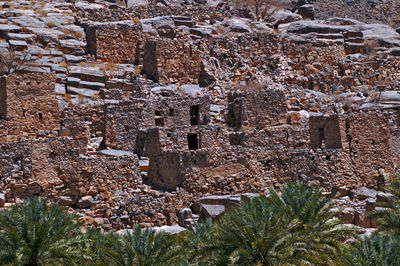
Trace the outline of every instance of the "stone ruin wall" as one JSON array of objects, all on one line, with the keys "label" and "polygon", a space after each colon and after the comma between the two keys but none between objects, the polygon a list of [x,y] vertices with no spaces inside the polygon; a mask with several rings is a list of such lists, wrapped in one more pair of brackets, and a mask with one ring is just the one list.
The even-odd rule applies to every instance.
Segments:
[{"label": "stone ruin wall", "polygon": [[141,52],[145,39],[145,34],[143,33],[140,25],[133,23],[111,23],[96,23],[93,25],[85,25],[88,47],[88,52],[93,55],[98,59],[109,63],[112,69],[112,63],[120,63],[139,64],[141,57]]},{"label": "stone ruin wall", "polygon": [[107,147],[116,149],[129,150],[133,151],[136,144],[136,140],[140,130],[149,127],[155,127],[154,112],[154,108],[147,99],[133,99],[131,100],[124,100],[114,104],[109,104],[106,108],[105,119],[106,123],[105,128],[105,143]]},{"label": "stone ruin wall", "polygon": [[58,201],[63,205],[74,206],[80,208],[78,203],[81,198],[87,196],[92,196],[97,203],[88,211],[95,212],[90,216],[109,217],[113,215],[110,211],[121,202],[116,200],[118,190],[125,193],[131,189],[136,189],[139,181],[139,167],[138,160],[136,155],[118,157],[101,155],[83,156],[75,146],[73,138],[62,137],[55,139],[27,140],[0,144],[0,168],[1,180],[0,187],[5,193],[8,202],[13,202],[17,199],[22,199],[36,195]]},{"label": "stone ruin wall", "polygon": [[[227,125],[236,128],[254,128],[261,129],[267,126],[274,126],[287,123],[287,111],[286,98],[283,92],[278,90],[273,90],[254,88],[253,91],[236,91],[228,94],[228,102]],[[252,88],[248,89],[252,90]]]},{"label": "stone ruin wall", "polygon": [[55,81],[55,74],[30,73],[16,74],[1,77],[0,82],[0,104],[1,108],[0,113],[0,141],[15,141],[23,138],[52,137],[57,137],[60,129],[59,122],[58,103],[54,93]]},{"label": "stone ruin wall", "polygon": [[[159,96],[150,101],[145,99],[136,99],[121,101],[117,104],[111,104],[106,107],[106,118],[105,143],[107,147],[117,149],[132,150],[138,151],[144,148],[147,138],[151,138],[151,132],[147,133],[148,129],[159,127],[160,131],[169,131],[171,137],[165,136],[164,140],[177,138],[176,133],[173,129],[179,126],[183,127],[190,126],[193,121],[200,125],[206,125],[208,122],[208,115],[210,103],[208,97],[165,97]],[[198,106],[198,117],[191,121],[191,108]],[[145,150],[154,150],[151,146]]]},{"label": "stone ruin wall", "polygon": [[290,65],[297,75],[291,75],[286,79],[289,84],[299,85],[304,88],[319,91],[325,93],[336,93],[353,91],[384,88],[386,90],[396,90],[395,84],[400,83],[399,66],[400,62],[395,56],[387,55],[374,55],[364,54],[357,56],[346,56],[343,45],[338,44],[334,44],[322,46],[316,46],[313,44],[303,44],[288,42],[282,44],[281,48],[283,53],[287,56]]},{"label": "stone ruin wall", "polygon": [[178,39],[169,39],[165,38],[151,39],[147,40],[144,46],[143,65],[143,71],[152,79],[159,83],[176,83],[178,82],[184,84],[198,83],[202,67],[200,54],[196,47],[191,43],[190,38],[187,34],[181,33]]},{"label": "stone ruin wall", "polygon": [[[212,75],[216,75],[225,80],[232,80],[238,82],[254,78],[256,74],[268,75],[273,74],[280,60],[273,56],[279,49],[279,37],[274,34],[246,33],[239,36],[233,36],[223,37],[215,39],[211,38],[203,38],[202,41],[196,44],[201,52],[205,64],[204,68],[205,72]],[[245,67],[244,65],[250,66]]]}]

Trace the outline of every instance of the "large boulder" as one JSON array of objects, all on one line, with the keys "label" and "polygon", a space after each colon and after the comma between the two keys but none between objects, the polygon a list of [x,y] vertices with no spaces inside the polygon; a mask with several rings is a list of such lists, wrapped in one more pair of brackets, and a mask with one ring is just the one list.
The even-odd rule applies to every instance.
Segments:
[{"label": "large boulder", "polygon": [[309,4],[305,4],[307,5],[303,5],[298,8],[298,13],[305,19],[309,19],[314,20],[315,15],[314,6]]},{"label": "large boulder", "polygon": [[349,194],[352,199],[355,199],[364,200],[368,198],[376,198],[378,192],[376,190],[367,188],[366,187],[363,187],[352,190],[351,190]]},{"label": "large boulder", "polygon": [[302,19],[302,18],[300,15],[287,10],[279,10],[272,15],[273,19],[274,19],[273,24],[276,27],[281,24],[283,24],[298,21]]},{"label": "large boulder", "polygon": [[157,35],[169,38],[173,38],[175,35],[175,23],[172,17],[164,16],[162,17],[156,17],[152,18],[142,19],[140,21],[143,31],[152,35]]}]

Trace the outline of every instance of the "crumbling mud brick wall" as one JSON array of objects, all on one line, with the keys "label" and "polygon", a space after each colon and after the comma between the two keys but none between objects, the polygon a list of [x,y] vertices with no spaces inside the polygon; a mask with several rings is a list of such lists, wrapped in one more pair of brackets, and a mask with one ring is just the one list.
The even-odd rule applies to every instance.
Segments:
[{"label": "crumbling mud brick wall", "polygon": [[181,32],[174,39],[160,38],[158,39],[152,38],[147,41],[144,46],[143,67],[143,71],[152,79],[159,83],[192,83],[197,84],[199,79],[202,65],[200,54],[196,47],[191,42],[190,37]]},{"label": "crumbling mud brick wall", "polygon": [[237,36],[225,36],[218,38],[206,38],[198,44],[199,49],[204,60],[204,71],[212,76],[217,76],[227,80],[232,79],[237,82],[241,81],[248,80],[257,74],[266,75],[271,75],[277,67],[279,60],[275,55],[279,49],[279,37],[274,34],[268,34],[248,33]]},{"label": "crumbling mud brick wall", "polygon": [[185,181],[187,175],[193,167],[204,167],[207,163],[207,156],[208,152],[207,148],[202,150],[194,151],[183,151],[175,150],[163,151],[156,155],[150,157],[149,169],[147,178],[154,186],[158,187],[162,187],[166,189],[174,189]]},{"label": "crumbling mud brick wall", "polygon": [[290,42],[282,42],[281,50],[288,59],[289,64],[298,76],[296,78],[292,77],[287,77],[286,81],[291,84],[299,85],[304,88],[327,93],[333,93],[349,91],[359,91],[361,87],[365,90],[372,89],[396,90],[396,84],[400,81],[399,69],[400,59],[396,56],[392,56],[388,54],[372,55],[365,54],[354,56],[346,56],[342,45],[334,44],[323,46],[311,43],[305,44],[301,44]]},{"label": "crumbling mud brick wall", "polygon": [[74,139],[66,137],[62,137],[55,139],[27,140],[16,142],[4,143],[0,145],[0,160],[1,178],[0,189],[5,192],[7,201],[12,203],[17,198],[23,199],[35,195],[46,197],[57,202],[62,197],[68,197],[68,201],[63,203],[74,207],[81,197],[91,196],[101,202],[94,209],[99,214],[104,214],[109,208],[118,203],[111,199],[116,196],[117,191],[125,191],[131,188],[135,189],[139,181],[139,167],[137,155],[112,156],[96,155],[87,156],[79,155],[79,150],[74,148]]},{"label": "crumbling mud brick wall", "polygon": [[342,149],[342,141],[340,133],[340,128],[338,114],[334,115],[312,116],[309,119],[310,140],[311,148],[314,150],[323,148],[326,149]]},{"label": "crumbling mud brick wall", "polygon": [[179,150],[183,151],[205,149],[216,147],[228,146],[229,140],[226,130],[220,126],[180,126],[182,127],[159,128],[155,130],[148,130],[146,141],[146,149],[149,154],[155,155],[160,151],[175,150]]},{"label": "crumbling mud brick wall", "polygon": [[72,137],[75,141],[75,146],[79,146],[83,154],[86,151],[89,138],[94,137],[104,137],[105,135],[106,122],[105,115],[105,107],[104,102],[98,102],[90,105],[91,106],[84,105],[80,106],[68,107],[63,110],[60,115],[60,136],[65,136]]},{"label": "crumbling mud brick wall", "polygon": [[151,103],[151,102],[145,99],[134,99],[121,101],[115,104],[111,104],[107,105],[105,114],[106,122],[105,145],[110,148],[134,151],[134,150],[137,137],[140,130],[149,127],[155,127],[154,108]]},{"label": "crumbling mud brick wall", "polygon": [[112,63],[120,63],[139,64],[140,52],[143,42],[144,35],[142,31],[141,26],[130,21],[122,21],[118,22],[112,22],[96,23],[86,26],[86,31],[88,52],[100,60]]},{"label": "crumbling mud brick wall", "polygon": [[240,145],[244,147],[267,147],[272,150],[293,149],[306,149],[310,147],[310,140],[309,127],[305,120],[301,123],[293,125],[288,124],[272,127],[268,127],[261,130],[251,130],[240,132],[231,133],[230,137],[233,141],[233,136],[236,135],[241,134],[241,141],[237,142],[231,142],[231,145]]},{"label": "crumbling mud brick wall", "polygon": [[245,90],[232,92],[228,93],[228,111],[226,119],[228,126],[236,128],[249,127],[261,129],[267,126],[274,126],[287,123],[287,107],[285,94],[281,91],[276,89],[260,88],[246,91]]},{"label": "crumbling mud brick wall", "polygon": [[165,127],[187,126],[194,125],[205,125],[209,123],[210,101],[209,96],[200,96],[196,97],[188,96],[166,97],[156,97],[150,100],[154,107],[154,117],[156,126]]},{"label": "crumbling mud brick wall", "polygon": [[[9,135],[25,136],[25,137],[37,135],[48,135],[51,133],[56,136],[59,129],[59,124],[58,103],[55,94],[55,74],[31,73],[26,73],[22,74],[14,74],[7,76],[0,77],[0,107],[1,105],[0,115],[3,127],[0,126],[1,138],[4,139]],[[4,133],[1,128],[4,128]]]},{"label": "crumbling mud brick wall", "polygon": [[342,139],[342,145],[344,160],[346,160],[351,164],[354,174],[353,180],[352,184],[356,187],[362,184],[371,187],[377,187],[379,175],[378,170],[382,169],[392,177],[394,173],[394,163],[392,157],[391,145],[390,140],[391,136],[390,133],[389,114],[383,111],[377,110],[367,112],[356,112],[345,115],[340,123]]}]

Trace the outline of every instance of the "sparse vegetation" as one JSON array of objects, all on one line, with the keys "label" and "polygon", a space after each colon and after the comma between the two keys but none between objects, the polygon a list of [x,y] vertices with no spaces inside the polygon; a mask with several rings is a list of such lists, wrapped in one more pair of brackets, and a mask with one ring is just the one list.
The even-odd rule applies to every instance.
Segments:
[{"label": "sparse vegetation", "polygon": [[21,68],[29,62],[30,56],[29,54],[25,53],[18,53],[12,50],[11,50],[6,53],[0,53],[0,75],[6,75],[11,74],[17,71],[21,70]]},{"label": "sparse vegetation", "polygon": [[271,16],[280,9],[287,8],[287,6],[284,1],[280,0],[248,0],[244,1],[234,0],[234,2],[233,2],[236,6],[241,7],[250,8],[254,13],[256,20],[261,20],[267,17]]}]

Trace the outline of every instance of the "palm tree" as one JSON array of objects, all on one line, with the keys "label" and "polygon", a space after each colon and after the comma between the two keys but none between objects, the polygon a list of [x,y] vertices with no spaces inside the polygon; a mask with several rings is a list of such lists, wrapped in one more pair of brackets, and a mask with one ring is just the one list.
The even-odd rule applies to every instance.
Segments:
[{"label": "palm tree", "polygon": [[351,258],[350,262],[342,265],[363,266],[386,266],[399,265],[400,259],[400,241],[398,235],[384,234],[376,234],[369,238],[364,239],[361,243],[356,242],[353,247],[349,250],[349,254]]},{"label": "palm tree", "polygon": [[303,241],[298,237],[296,233],[292,233],[293,229],[297,226],[298,222],[290,219],[285,213],[281,212],[268,202],[267,198],[262,196],[243,203],[241,207],[233,209],[221,218],[215,225],[212,231],[212,235],[210,239],[204,246],[202,254],[211,254],[208,260],[216,265],[251,265],[255,264],[264,265],[277,265],[286,263],[301,264],[302,259],[296,255],[296,251],[299,251]]},{"label": "palm tree", "polygon": [[210,218],[203,221],[197,221],[194,223],[193,230],[187,230],[180,233],[173,238],[175,242],[182,247],[181,252],[182,256],[180,260],[180,265],[202,265],[206,263],[207,257],[201,255],[202,248],[205,242],[209,240],[211,235],[211,231],[213,224],[212,220]]},{"label": "palm tree", "polygon": [[46,200],[36,197],[26,200],[22,205],[15,205],[10,209],[5,209],[0,211],[0,265],[28,265],[32,266],[54,264],[64,264],[73,265],[76,263],[83,263],[87,258],[78,247],[85,239],[80,232],[80,226],[76,221],[76,216],[70,214],[65,210],[56,204],[47,204]]},{"label": "palm tree", "polygon": [[391,181],[391,186],[386,189],[392,195],[385,196],[386,202],[376,204],[379,207],[384,207],[377,210],[373,211],[368,215],[373,216],[379,216],[379,229],[383,231],[390,232],[400,236],[400,179],[397,178]]},{"label": "palm tree", "polygon": [[336,216],[337,212],[330,211],[334,204],[332,200],[334,196],[334,193],[324,196],[321,188],[314,189],[301,183],[290,183],[284,185],[281,190],[281,197],[274,189],[270,189],[271,195],[268,201],[286,212],[288,216],[299,221],[299,227],[295,230],[307,240],[307,246],[306,251],[302,252],[302,256],[309,257],[315,264],[335,264],[336,259],[340,255],[344,240],[356,238],[355,229],[347,226],[342,225],[341,221]]},{"label": "palm tree", "polygon": [[106,234],[106,238],[101,246],[101,252],[105,259],[111,265],[129,266],[132,265],[139,266],[162,265],[170,265],[177,263],[181,257],[181,248],[174,243],[173,238],[162,232],[157,232],[149,228],[143,229],[137,224],[132,231],[128,231],[125,235],[120,235],[113,233]]},{"label": "palm tree", "polygon": [[314,190],[298,183],[283,186],[281,198],[275,190],[271,189],[271,197],[267,198],[263,196],[242,203],[241,207],[232,210],[225,215],[213,227],[210,239],[204,245],[202,253],[210,252],[212,264],[221,265],[231,264],[236,265],[247,265],[251,264],[262,265],[301,265],[306,264],[333,265],[340,254],[344,241],[354,236],[353,231],[347,227],[343,227],[329,210],[332,205],[331,200],[332,196],[326,198],[322,196],[322,190]]}]

